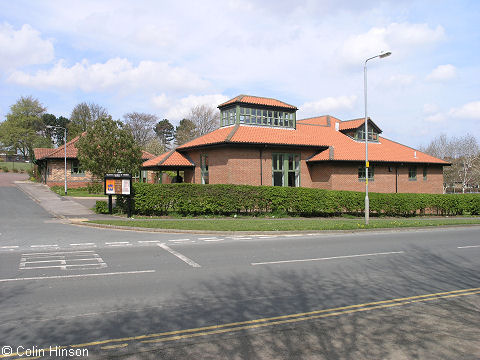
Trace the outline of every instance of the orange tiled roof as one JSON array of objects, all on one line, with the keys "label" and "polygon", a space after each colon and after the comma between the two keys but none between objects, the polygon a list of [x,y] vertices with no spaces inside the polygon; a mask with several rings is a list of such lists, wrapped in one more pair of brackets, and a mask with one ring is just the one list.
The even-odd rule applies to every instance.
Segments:
[{"label": "orange tiled roof", "polygon": [[272,98],[259,97],[255,96],[245,95],[240,95],[223,103],[218,106],[218,108],[231,104],[236,103],[243,103],[247,104],[260,105],[278,107],[288,108],[292,109],[297,110],[297,107]]},{"label": "orange tiled roof", "polygon": [[[63,145],[55,149],[50,149],[38,148],[34,149],[35,157],[38,161],[45,158],[64,158],[65,154],[65,146]],[[71,158],[75,159],[78,155],[78,150],[76,146],[77,141],[85,134],[85,132],[66,143],[67,149],[67,155],[66,153],[67,158]],[[148,152],[142,150],[142,159],[147,160],[156,156]],[[37,153],[38,153],[40,157],[37,157]],[[43,150],[49,150],[48,152]]]},{"label": "orange tiled roof", "polygon": [[51,152],[55,150],[56,149],[50,148],[34,148],[34,156],[36,160],[40,160],[44,158]]},{"label": "orange tiled roof", "polygon": [[[340,130],[345,130],[356,129],[365,124],[364,118],[360,118],[358,119],[349,120],[345,121],[341,121],[339,127]],[[368,117],[369,122],[369,126],[372,125],[376,127],[380,133],[382,132],[380,128],[369,118]]]},{"label": "orange tiled roof", "polygon": [[[379,142],[369,142],[368,155],[370,162],[394,162],[417,163],[432,163],[448,165],[449,163],[409,147],[387,139],[383,137],[379,137]],[[365,142],[361,141],[357,141],[345,136],[349,142],[348,145],[344,143],[332,144],[333,148],[333,158],[331,159],[329,150],[324,150],[307,161],[309,162],[333,160],[346,161],[365,161]]]},{"label": "orange tiled roof", "polygon": [[[178,152],[194,148],[217,144],[259,144],[301,146],[315,147],[322,151],[307,161],[345,160],[360,161],[365,159],[365,142],[355,140],[339,131],[335,131],[335,123],[338,119],[331,117],[330,126],[326,126],[326,116],[297,121],[297,129],[276,128],[257,126],[240,125],[220,128],[212,132],[191,141],[177,148]],[[379,142],[370,142],[369,149],[369,161],[424,163],[434,163],[448,165],[449,163],[393,141],[381,137]],[[328,147],[333,147],[333,151],[324,150]]]},{"label": "orange tiled roof", "polygon": [[184,167],[188,166],[189,167],[194,166],[193,164],[185,155],[181,154],[174,150],[172,150],[146,161],[142,165],[142,167],[170,166],[179,166]]},{"label": "orange tiled roof", "polygon": [[[43,152],[42,149],[44,148],[38,148],[34,149],[35,156],[37,160],[48,158],[52,159],[53,158],[64,158],[65,154],[65,145],[63,145],[54,149],[50,149],[50,152]],[[69,141],[66,145],[67,152],[66,155],[67,158],[77,158],[78,152],[77,148],[76,148],[75,144],[79,139],[81,135]],[[37,152],[44,156],[38,157],[36,155]]]},{"label": "orange tiled roof", "polygon": [[143,150],[142,151],[142,160],[148,160],[153,158],[156,157],[155,155]]}]

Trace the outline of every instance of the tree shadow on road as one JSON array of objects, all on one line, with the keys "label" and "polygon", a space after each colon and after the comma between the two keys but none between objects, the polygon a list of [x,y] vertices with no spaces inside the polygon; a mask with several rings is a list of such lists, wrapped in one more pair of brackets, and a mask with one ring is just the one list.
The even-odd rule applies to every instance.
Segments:
[{"label": "tree shadow on road", "polygon": [[[140,303],[135,306],[137,310],[129,311],[134,304],[125,304],[119,299],[117,308],[98,317],[44,322],[34,330],[35,336],[23,337],[21,341],[39,344],[75,344],[80,339],[91,340],[112,339],[193,328],[293,314],[417,295],[480,287],[479,264],[458,256],[451,262],[440,255],[418,248],[411,248],[407,256],[356,260],[349,265],[338,264],[330,267],[305,266],[301,268],[290,266],[271,266],[217,276],[188,289],[179,289],[177,294],[157,307],[142,307]],[[410,304],[403,306],[344,314],[322,318],[177,340],[150,344],[141,343],[141,339],[123,341],[129,345],[121,350],[102,350],[98,347],[91,351],[92,357],[135,359],[429,359],[476,359],[480,357],[480,294]]]}]

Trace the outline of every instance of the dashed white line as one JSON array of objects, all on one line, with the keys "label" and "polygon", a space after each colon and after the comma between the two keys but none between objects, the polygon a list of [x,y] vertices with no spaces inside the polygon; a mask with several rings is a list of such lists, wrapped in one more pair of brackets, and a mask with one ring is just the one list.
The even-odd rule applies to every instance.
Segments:
[{"label": "dashed white line", "polygon": [[19,246],[1,246],[0,249],[14,249],[19,248]]},{"label": "dashed white line", "polygon": [[189,239],[174,239],[170,240],[167,241],[171,242],[179,242],[192,241]]},{"label": "dashed white line", "polygon": [[319,258],[305,259],[287,260],[277,261],[267,262],[251,263],[251,265],[264,265],[273,264],[290,263],[299,262],[320,261],[338,259],[353,258],[358,257],[375,256],[384,255],[397,254],[401,254],[405,252],[401,251],[398,251],[400,252],[390,252],[376,253],[362,254],[350,255],[331,257]]},{"label": "dashed white line", "polygon": [[219,238],[217,237],[206,237],[202,238],[198,238],[198,240],[214,240]]},{"label": "dashed white line", "polygon": [[119,272],[105,273],[85,274],[69,275],[55,276],[33,277],[14,278],[6,279],[0,279],[0,282],[12,282],[16,281],[37,280],[59,279],[70,278],[78,278],[89,277],[104,276],[123,275],[134,274],[149,273],[153,273],[157,270],[144,270],[142,271],[137,271]]},{"label": "dashed white line", "polygon": [[147,241],[138,241],[138,243],[158,243],[162,241],[159,240],[151,240]]},{"label": "dashed white line", "polygon": [[215,242],[224,241],[224,239],[207,239],[203,241],[207,242]]},{"label": "dashed white line", "polygon": [[127,241],[123,242],[105,242],[105,245],[116,245],[123,244],[121,245],[129,244],[129,242]]},{"label": "dashed white line", "polygon": [[471,246],[466,246],[456,247],[459,249],[471,248],[475,248],[480,247],[480,245],[469,245]]},{"label": "dashed white line", "polygon": [[282,236],[289,237],[296,237],[305,236],[302,234],[286,234]]},{"label": "dashed white line", "polygon": [[29,247],[34,248],[43,248],[54,247],[58,247],[58,244],[54,244],[50,245],[32,245]]},{"label": "dashed white line", "polygon": [[96,244],[94,243],[73,243],[68,245],[72,246],[96,246]]},{"label": "dashed white line", "polygon": [[177,257],[189,265],[193,267],[201,267],[200,265],[182,254],[170,248],[170,247],[163,243],[161,243],[156,245],[167,251],[173,255]]}]

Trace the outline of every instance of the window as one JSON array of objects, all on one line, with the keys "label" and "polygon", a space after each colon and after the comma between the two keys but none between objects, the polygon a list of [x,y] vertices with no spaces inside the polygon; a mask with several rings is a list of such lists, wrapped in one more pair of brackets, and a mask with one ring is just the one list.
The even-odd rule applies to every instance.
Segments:
[{"label": "window", "polygon": [[427,166],[424,166],[423,169],[423,180],[426,181],[427,179]]},{"label": "window", "polygon": [[237,108],[238,110],[238,120],[240,124],[250,124],[260,126],[271,126],[284,128],[289,127],[291,128],[295,126],[294,112],[289,112],[269,110],[259,109],[240,106],[239,107],[227,109],[221,111],[220,122],[221,126],[227,126],[235,124],[237,121]]},{"label": "window", "polygon": [[71,167],[71,174],[74,175],[79,175],[83,176],[84,175],[84,171],[80,168],[79,163],[79,161],[75,159],[76,160],[72,160]]},{"label": "window", "polygon": [[[362,125],[361,129],[360,127],[355,134],[355,139],[358,140],[364,141],[365,139],[365,129]],[[378,134],[371,128],[369,128],[368,131],[369,134],[368,139],[370,141],[378,141]]]},{"label": "window", "polygon": [[415,181],[417,178],[417,170],[416,166],[412,166],[410,167],[409,168],[409,180]]},{"label": "window", "polygon": [[273,186],[283,186],[296,187],[300,186],[300,156],[297,154],[272,154],[272,180]]},{"label": "window", "polygon": [[202,154],[200,158],[201,174],[202,185],[203,184],[209,184],[209,174],[208,159],[208,155],[204,154]]},{"label": "window", "polygon": [[[361,181],[365,181],[366,177],[366,170],[365,165],[363,165],[358,168],[358,180]],[[371,181],[375,180],[374,179],[374,167],[372,166],[370,166],[368,170],[368,179]]]}]

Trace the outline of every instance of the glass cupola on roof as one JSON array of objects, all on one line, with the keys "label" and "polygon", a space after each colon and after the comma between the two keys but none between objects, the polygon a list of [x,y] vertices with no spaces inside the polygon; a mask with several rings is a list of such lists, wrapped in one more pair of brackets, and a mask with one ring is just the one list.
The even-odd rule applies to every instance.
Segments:
[{"label": "glass cupola on roof", "polygon": [[257,97],[244,95],[240,95],[218,106],[221,112],[220,121],[220,126],[222,127],[236,124],[285,128],[296,128],[296,112],[297,108],[293,106],[274,99]]}]

